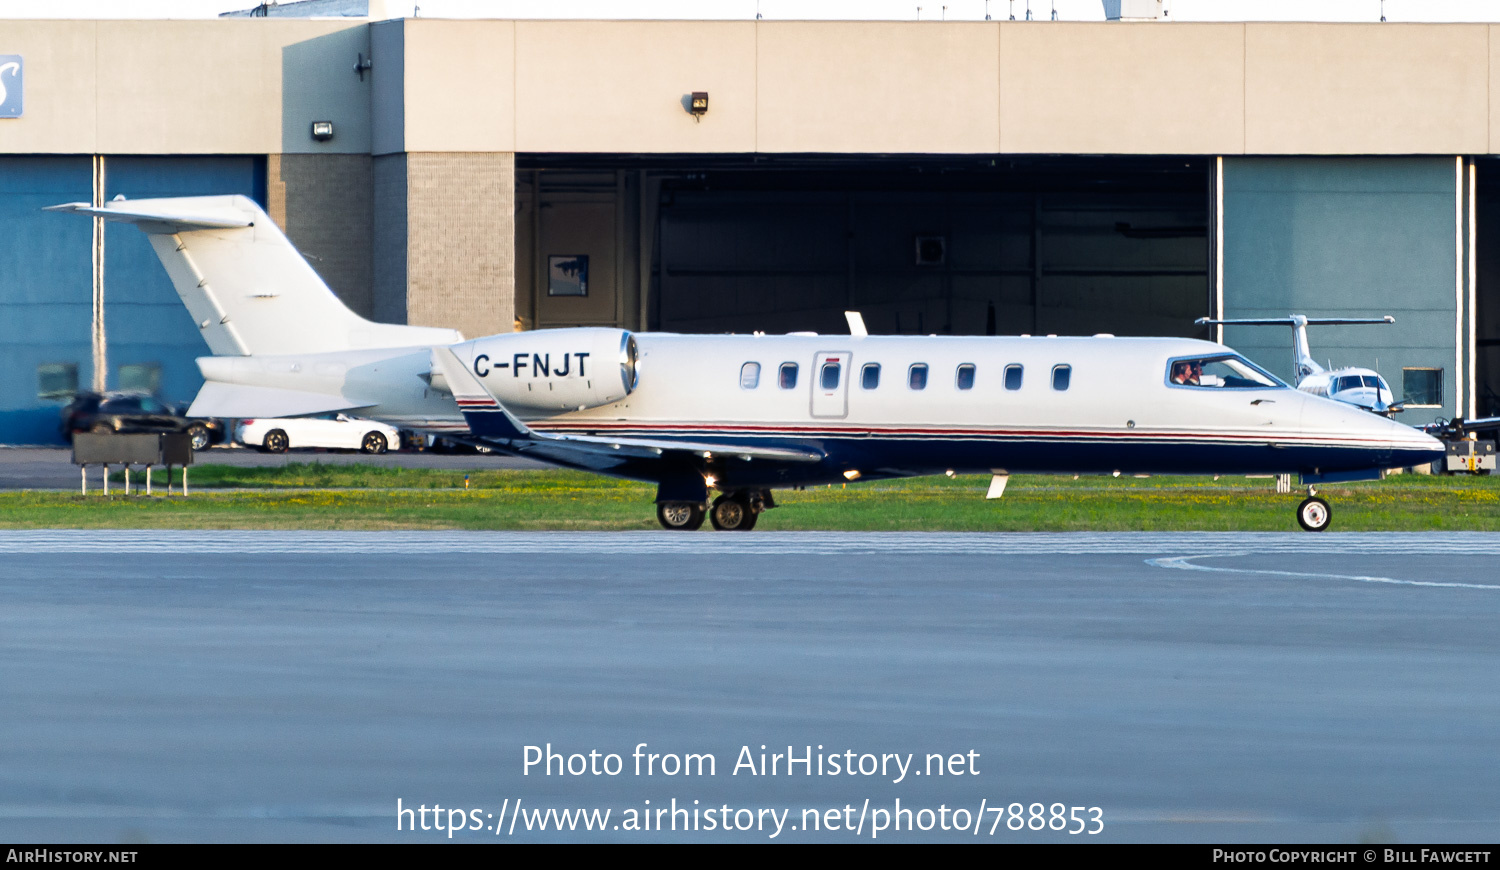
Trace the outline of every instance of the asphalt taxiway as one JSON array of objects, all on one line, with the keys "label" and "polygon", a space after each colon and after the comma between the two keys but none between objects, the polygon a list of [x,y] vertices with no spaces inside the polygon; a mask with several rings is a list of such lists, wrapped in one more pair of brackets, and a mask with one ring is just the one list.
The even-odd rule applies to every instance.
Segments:
[{"label": "asphalt taxiway", "polygon": [[[499,812],[504,807],[636,809],[669,805],[790,810],[789,827],[809,808],[956,808],[1053,802],[1102,809],[1103,834],[1070,839],[1174,841],[1490,841],[1500,834],[1500,784],[1492,774],[1500,733],[1500,534],[1331,534],[381,533],[0,531],[0,838],[16,841],[416,841],[447,838],[441,831],[397,831],[396,803]],[[976,773],[890,777],[731,774],[741,747],[883,754],[974,753]],[[481,824],[454,840],[764,840],[768,832],[499,832]],[[550,744],[558,753],[620,753],[627,767],[619,776],[524,773],[524,746]],[[716,776],[634,775],[629,754],[643,742],[648,752],[715,755]],[[1067,833],[998,830],[984,823],[982,832],[883,832],[880,840],[1069,840]],[[862,832],[783,830],[777,840],[870,840],[869,820]]]}]

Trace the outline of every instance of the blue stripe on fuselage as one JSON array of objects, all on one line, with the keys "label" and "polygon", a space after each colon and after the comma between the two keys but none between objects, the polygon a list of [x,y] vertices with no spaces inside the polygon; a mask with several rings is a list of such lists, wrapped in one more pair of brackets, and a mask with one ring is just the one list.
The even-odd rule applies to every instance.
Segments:
[{"label": "blue stripe on fuselage", "polygon": [[[598,437],[643,438],[655,441],[708,442],[725,445],[725,458],[702,462],[716,477],[721,488],[766,487],[844,482],[846,470],[858,470],[862,480],[942,473],[946,470],[977,473],[999,468],[1014,473],[1088,473],[1227,474],[1323,473],[1421,465],[1442,457],[1441,451],[1411,449],[1393,450],[1390,445],[1355,446],[1344,444],[1281,444],[1199,436],[1121,438],[1117,435],[1035,435],[1000,437],[959,432],[913,435],[812,436],[731,434],[723,431],[666,433],[649,430],[589,433]],[[744,461],[732,458],[733,446],[786,448],[821,451],[827,456],[821,463],[781,463],[769,460]],[[493,411],[465,413],[476,434],[509,437],[502,415]],[[630,462],[613,474],[656,481],[655,462]]]}]

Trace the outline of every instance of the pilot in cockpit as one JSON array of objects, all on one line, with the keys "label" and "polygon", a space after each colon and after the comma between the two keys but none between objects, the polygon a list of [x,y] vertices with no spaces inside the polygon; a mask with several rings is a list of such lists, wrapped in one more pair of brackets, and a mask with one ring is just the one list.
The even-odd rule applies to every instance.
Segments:
[{"label": "pilot in cockpit", "polygon": [[1172,383],[1180,385],[1201,385],[1201,363],[1195,360],[1190,361],[1179,361],[1174,363],[1171,378]]}]

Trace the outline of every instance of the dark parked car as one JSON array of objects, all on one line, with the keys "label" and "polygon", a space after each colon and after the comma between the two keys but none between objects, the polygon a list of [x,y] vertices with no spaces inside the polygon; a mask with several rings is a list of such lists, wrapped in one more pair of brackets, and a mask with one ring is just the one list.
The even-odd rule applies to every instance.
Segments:
[{"label": "dark parked car", "polygon": [[193,448],[198,451],[225,440],[226,429],[222,420],[189,418],[184,415],[185,408],[172,406],[151,396],[137,393],[98,393],[87,392],[78,394],[61,412],[61,434],[71,444],[75,432],[186,432],[191,435]]}]

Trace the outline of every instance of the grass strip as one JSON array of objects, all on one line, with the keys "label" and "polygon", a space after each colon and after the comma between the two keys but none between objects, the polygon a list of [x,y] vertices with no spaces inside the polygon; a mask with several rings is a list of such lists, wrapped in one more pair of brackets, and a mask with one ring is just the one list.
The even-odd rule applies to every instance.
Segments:
[{"label": "grass strip", "polygon": [[[470,490],[463,490],[464,471],[311,464],[275,468],[197,467],[189,475],[195,493],[188,497],[17,492],[0,493],[0,528],[434,529],[601,530],[656,529],[653,486],[571,471],[470,470]],[[984,500],[987,476],[935,477],[775,492],[780,507],[761,516],[757,530],[1066,531],[1297,530],[1292,510],[1302,495],[1277,495],[1270,479],[1190,477],[1123,478],[1016,475],[1001,500]],[[1377,482],[1321,487],[1319,492],[1333,504],[1336,531],[1500,530],[1500,478],[1401,476]],[[254,491],[213,491],[225,487],[254,487]]]}]

